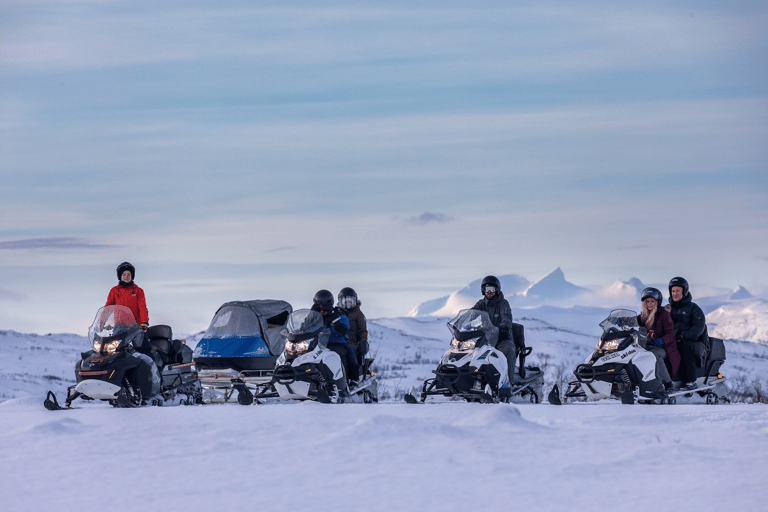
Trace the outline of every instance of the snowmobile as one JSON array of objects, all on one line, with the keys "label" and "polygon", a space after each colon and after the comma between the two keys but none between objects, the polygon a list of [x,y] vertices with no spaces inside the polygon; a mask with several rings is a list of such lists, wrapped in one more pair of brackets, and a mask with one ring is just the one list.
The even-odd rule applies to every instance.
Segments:
[{"label": "snowmobile", "polygon": [[[717,403],[722,400],[726,400],[724,390],[724,378],[718,371],[725,358],[723,341],[714,339],[718,349],[711,352],[711,357],[700,379],[702,385],[694,389],[682,389],[679,382],[673,382],[673,388],[667,391],[657,374],[657,365],[662,364],[650,350],[652,343],[645,328],[640,326],[635,311],[622,309],[612,310],[607,318],[600,323],[603,332],[598,341],[596,350],[573,371],[577,380],[569,382],[564,396],[565,400],[597,400],[614,397],[625,404],[642,403],[676,403],[680,396],[689,398],[695,392],[706,399],[707,403]],[[563,404],[556,384],[549,395],[549,403],[557,405]]]},{"label": "snowmobile", "polygon": [[271,387],[272,376],[276,361],[283,349],[284,341],[281,333],[289,316],[293,310],[289,303],[281,300],[228,301],[219,307],[203,337],[194,348],[194,360],[198,368],[206,401],[216,401],[229,402],[236,390],[239,403],[252,403],[252,396],[262,394]]},{"label": "snowmobile", "polygon": [[[202,391],[190,348],[180,340],[172,340],[172,329],[166,325],[151,326],[145,333],[136,322],[130,309],[124,306],[110,305],[99,310],[88,334],[92,350],[81,353],[81,360],[75,364],[76,384],[68,388],[64,407],[60,406],[54,393],[49,390],[44,405],[48,410],[71,408],[72,402],[78,398],[105,401],[116,407],[135,407],[143,405],[173,405],[202,403]],[[140,353],[139,348],[151,353]]]},{"label": "snowmobile", "polygon": [[[412,404],[424,403],[429,396],[458,397],[470,402],[482,402],[486,403],[509,402],[516,398],[522,398],[538,404],[542,396],[543,373],[539,368],[531,366],[525,367],[524,377],[510,384],[506,356],[494,347],[499,337],[499,329],[492,324],[487,312],[473,309],[461,310],[447,325],[453,336],[449,350],[445,352],[436,370],[432,370],[436,377],[428,379],[424,382],[420,393],[412,387],[404,397],[405,401]],[[524,339],[524,327],[520,324],[514,324],[513,336]],[[531,347],[527,347],[520,353],[521,361],[531,353]]]},{"label": "snowmobile", "polygon": [[377,386],[370,369],[373,359],[365,359],[361,381],[350,388],[347,383],[344,367],[337,353],[327,348],[330,333],[324,326],[322,313],[307,309],[301,309],[290,313],[283,334],[285,340],[283,351],[277,360],[270,383],[270,387],[251,397],[243,396],[247,390],[241,390],[238,401],[245,404],[254,399],[260,404],[262,399],[275,398],[282,400],[316,400],[323,403],[370,403],[378,401]]}]

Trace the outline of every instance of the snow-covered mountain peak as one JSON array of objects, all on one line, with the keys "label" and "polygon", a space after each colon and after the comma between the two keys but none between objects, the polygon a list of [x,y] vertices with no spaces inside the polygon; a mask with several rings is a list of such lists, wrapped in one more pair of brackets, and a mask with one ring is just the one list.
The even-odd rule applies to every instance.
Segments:
[{"label": "snow-covered mountain peak", "polygon": [[561,268],[557,267],[556,269],[528,287],[524,293],[526,297],[543,300],[550,299],[548,300],[567,299],[589,291],[585,288],[580,287],[569,282],[565,279],[565,275]]},{"label": "snow-covered mountain peak", "polygon": [[753,298],[752,294],[745,288],[743,286],[739,285],[732,291],[727,300],[736,300],[749,299]]}]

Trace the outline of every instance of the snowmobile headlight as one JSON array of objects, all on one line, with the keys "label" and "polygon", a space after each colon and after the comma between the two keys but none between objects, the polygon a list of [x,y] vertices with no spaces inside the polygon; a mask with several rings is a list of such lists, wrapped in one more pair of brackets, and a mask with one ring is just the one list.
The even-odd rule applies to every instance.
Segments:
[{"label": "snowmobile headlight", "polygon": [[451,347],[456,350],[461,351],[466,351],[474,349],[476,344],[476,340],[472,339],[464,341],[460,341],[453,339],[451,343]]},{"label": "snowmobile headlight", "polygon": [[598,348],[604,352],[613,352],[619,349],[619,339],[613,339],[611,340],[607,340],[605,341],[601,340],[598,345]]},{"label": "snowmobile headlight", "polygon": [[285,348],[286,353],[290,355],[298,355],[307,352],[309,348],[309,340],[303,340],[298,342],[286,341]]},{"label": "snowmobile headlight", "polygon": [[100,353],[102,347],[102,343],[100,341],[94,340],[92,343],[92,347],[94,352],[96,353]]},{"label": "snowmobile headlight", "polygon": [[116,340],[105,344],[105,348],[108,354],[113,354],[117,351],[120,346],[122,342],[122,340]]}]

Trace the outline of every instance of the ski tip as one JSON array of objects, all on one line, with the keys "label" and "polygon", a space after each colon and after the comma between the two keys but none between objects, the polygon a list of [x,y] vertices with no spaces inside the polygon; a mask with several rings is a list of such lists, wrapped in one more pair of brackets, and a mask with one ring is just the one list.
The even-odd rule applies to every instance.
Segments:
[{"label": "ski tip", "polygon": [[411,394],[405,394],[404,397],[404,401],[409,404],[415,404],[419,403],[418,399],[414,396]]},{"label": "ski tip", "polygon": [[548,396],[548,400],[550,404],[555,405],[562,405],[562,402],[559,395],[559,389],[557,384],[555,384],[550,392]]}]

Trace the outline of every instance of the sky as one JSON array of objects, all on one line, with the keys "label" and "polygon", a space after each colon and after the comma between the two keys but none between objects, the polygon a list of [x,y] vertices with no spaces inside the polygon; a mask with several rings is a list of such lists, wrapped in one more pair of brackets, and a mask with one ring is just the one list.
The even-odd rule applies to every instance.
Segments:
[{"label": "sky", "polygon": [[558,267],[578,286],[605,285],[634,277],[654,284],[682,274],[693,284],[731,289],[740,284],[750,289],[768,287],[768,66],[768,5],[757,2],[484,2],[480,7],[469,2],[285,2],[8,1],[0,5],[0,330],[84,333],[116,280],[115,267],[126,259],[137,267],[136,282],[146,291],[151,323],[167,323],[186,334],[205,329],[219,305],[227,301],[277,297],[306,308],[317,289],[356,288],[368,317],[402,316],[420,302],[446,295],[485,275],[516,273],[535,281]]}]

